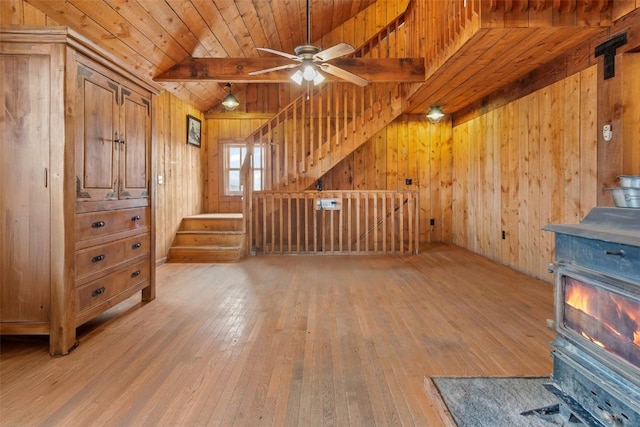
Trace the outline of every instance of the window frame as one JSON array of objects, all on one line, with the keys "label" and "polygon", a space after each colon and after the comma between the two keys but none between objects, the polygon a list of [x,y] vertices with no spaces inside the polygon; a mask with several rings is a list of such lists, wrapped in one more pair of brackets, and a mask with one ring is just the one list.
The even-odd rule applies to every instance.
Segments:
[{"label": "window frame", "polygon": [[[231,150],[234,148],[240,149],[240,158],[243,159],[246,154],[247,148],[247,144],[244,142],[232,141],[226,141],[222,143],[223,153],[223,193],[225,197],[237,197],[243,195],[243,186],[238,184],[240,188],[237,192],[230,189],[231,181],[230,171],[238,171],[238,179],[240,179],[239,173],[242,165],[231,167]],[[255,167],[252,169],[260,171],[260,179],[259,186],[257,186],[254,180],[254,191],[260,191],[264,186],[264,176],[265,171],[264,152],[264,145],[260,144],[253,145],[254,153],[254,164],[256,150],[260,151],[260,167]]]}]

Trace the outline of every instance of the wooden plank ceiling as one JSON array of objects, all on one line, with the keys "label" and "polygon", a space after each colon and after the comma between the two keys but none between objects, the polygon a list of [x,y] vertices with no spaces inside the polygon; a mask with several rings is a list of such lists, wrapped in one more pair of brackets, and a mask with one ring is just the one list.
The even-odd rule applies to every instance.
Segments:
[{"label": "wooden plank ceiling", "polygon": [[[61,25],[70,27],[133,67],[141,75],[152,79],[176,64],[190,58],[230,58],[273,57],[273,54],[257,52],[256,47],[266,47],[294,54],[294,47],[306,43],[307,37],[306,0],[110,0],[97,1],[77,0],[25,0]],[[318,39],[372,4],[376,0],[310,0],[311,16],[311,40]],[[190,102],[204,111],[219,103],[226,94],[223,82],[203,82],[162,83],[163,87],[177,96]]]},{"label": "wooden plank ceiling", "polygon": [[[238,64],[248,67],[259,60],[266,61],[258,69],[281,65],[292,60],[255,49],[264,47],[292,54],[296,46],[307,43],[307,0],[25,0],[62,25],[70,27],[107,50],[144,76],[154,79],[167,74],[176,80],[159,80],[165,89],[204,111],[217,106],[227,93],[224,88],[225,81],[204,80],[208,75],[227,76],[237,72]],[[444,61],[427,61],[426,73],[418,59],[399,61],[395,58],[373,66],[362,63],[349,64],[349,58],[338,58],[341,67],[359,73],[369,80],[384,73],[401,81],[421,81],[425,82],[409,100],[406,112],[422,114],[433,104],[441,105],[449,114],[464,108],[523,76],[602,31],[612,23],[609,16],[613,0],[584,0],[578,8],[561,8],[557,2],[522,2],[518,12],[526,18],[531,14],[534,23],[524,20],[522,25],[507,27],[491,22],[492,15],[488,14],[488,27],[478,30],[460,46],[457,42],[448,44],[438,54]],[[311,11],[311,40],[318,40],[372,4],[376,0],[309,0]],[[289,80],[283,71],[258,76],[261,82]],[[235,58],[236,69],[229,71],[225,58]],[[556,25],[559,18],[571,18],[567,25]],[[485,2],[489,6],[501,5],[506,9],[507,3]],[[235,78],[233,82],[256,81]],[[191,58],[201,58],[203,62],[192,61]],[[549,18],[539,22],[541,15]]]}]

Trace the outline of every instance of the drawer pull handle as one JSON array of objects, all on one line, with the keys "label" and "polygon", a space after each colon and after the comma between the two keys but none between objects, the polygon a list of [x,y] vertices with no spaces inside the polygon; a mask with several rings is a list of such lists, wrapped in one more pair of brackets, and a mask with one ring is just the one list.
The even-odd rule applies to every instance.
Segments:
[{"label": "drawer pull handle", "polygon": [[139,270],[135,270],[137,271],[134,271],[131,275],[132,278],[134,278],[140,275],[141,273],[141,271]]},{"label": "drawer pull handle", "polygon": [[626,254],[624,250],[607,250],[606,249],[605,254],[610,255],[624,257]]},{"label": "drawer pull handle", "polygon": [[107,224],[103,221],[97,221],[92,223],[92,228],[100,228],[105,226]]},{"label": "drawer pull handle", "polygon": [[102,295],[105,291],[105,287],[100,287],[92,292],[92,297],[96,297]]},{"label": "drawer pull handle", "polygon": [[139,249],[142,246],[140,242],[133,244],[131,248],[133,250]]},{"label": "drawer pull handle", "polygon": [[106,257],[106,256],[102,254],[103,255],[99,255],[92,258],[92,263],[96,263],[101,261],[105,259]]},{"label": "drawer pull handle", "polygon": [[140,221],[141,218],[140,215],[136,215],[132,217],[131,220],[134,221]]}]

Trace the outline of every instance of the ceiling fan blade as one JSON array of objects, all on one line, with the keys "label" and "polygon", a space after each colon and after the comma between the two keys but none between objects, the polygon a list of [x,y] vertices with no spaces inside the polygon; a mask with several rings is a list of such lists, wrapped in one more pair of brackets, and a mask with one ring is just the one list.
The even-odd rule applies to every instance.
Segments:
[{"label": "ceiling fan blade", "polygon": [[340,43],[336,45],[319,52],[313,56],[314,60],[324,61],[328,61],[332,59],[355,52],[354,47],[347,43]]},{"label": "ceiling fan blade", "polygon": [[287,64],[274,67],[266,69],[254,71],[247,73],[250,75],[257,75],[270,72],[272,71],[288,69],[294,68],[300,66],[300,64],[296,63],[292,64]]},{"label": "ceiling fan blade", "polygon": [[362,87],[367,85],[368,81],[350,72],[337,67],[330,64],[325,63],[320,65],[321,69],[326,72],[347,81]]},{"label": "ceiling fan blade", "polygon": [[268,48],[257,47],[256,49],[262,51],[274,54],[298,61],[302,61],[301,60],[298,56],[272,49]]}]

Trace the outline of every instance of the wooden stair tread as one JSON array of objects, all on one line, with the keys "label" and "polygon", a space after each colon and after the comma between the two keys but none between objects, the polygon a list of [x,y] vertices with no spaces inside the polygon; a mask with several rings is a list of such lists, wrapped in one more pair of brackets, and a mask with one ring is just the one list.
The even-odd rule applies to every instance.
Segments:
[{"label": "wooden stair tread", "polygon": [[242,257],[244,244],[243,217],[242,213],[206,213],[184,217],[179,229],[176,233],[173,244],[169,249],[167,256],[167,262],[202,262],[239,261]]},{"label": "wooden stair tread", "polygon": [[186,216],[182,219],[239,219],[239,220],[243,219],[243,213],[206,213],[204,214],[199,214],[188,216]]}]

